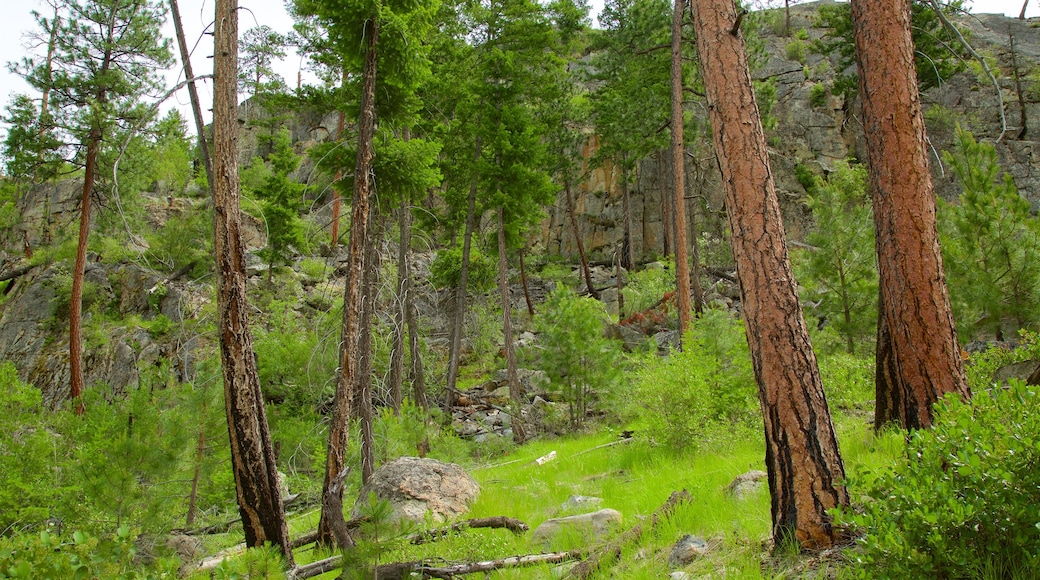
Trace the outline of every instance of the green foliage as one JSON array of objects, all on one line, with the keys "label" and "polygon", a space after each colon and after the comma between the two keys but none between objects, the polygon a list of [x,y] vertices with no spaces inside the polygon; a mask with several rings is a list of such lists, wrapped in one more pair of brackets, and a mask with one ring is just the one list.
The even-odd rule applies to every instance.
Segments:
[{"label": "green foliage", "polygon": [[[458,288],[461,275],[462,259],[462,246],[439,250],[431,266],[431,281],[436,288],[443,289],[453,289]],[[494,261],[474,249],[471,249],[467,283],[467,291],[478,293],[486,292],[495,286],[497,277],[497,267]]]},{"label": "green foliage", "polygon": [[652,265],[641,270],[630,273],[624,289],[626,310],[632,312],[639,312],[649,308],[663,298],[666,293],[674,291],[675,287],[674,265],[670,262],[664,264]]},{"label": "green foliage", "polygon": [[149,249],[145,254],[145,261],[151,267],[159,271],[171,273],[187,267],[191,276],[199,277],[214,267],[213,224],[212,207],[189,207],[184,211],[171,211],[163,225],[146,234]]},{"label": "green foliage", "polygon": [[875,367],[873,357],[865,358],[841,352],[818,356],[818,363],[828,403],[831,408],[846,411],[852,411],[864,409],[872,410],[875,394]]},{"label": "green foliage", "polygon": [[305,249],[304,229],[300,214],[302,209],[304,185],[293,180],[291,174],[300,166],[301,158],[294,153],[288,130],[282,129],[272,139],[272,152],[269,157],[270,171],[263,180],[260,186],[251,191],[260,200],[268,237],[267,246],[258,253],[266,260],[270,268],[291,263],[294,254]]},{"label": "green foliage", "polygon": [[64,536],[44,530],[37,535],[25,535],[10,539],[0,539],[0,579],[69,580],[100,578],[126,580],[138,580],[177,577],[175,569],[160,569],[153,572],[144,572],[134,558],[136,551],[133,544],[134,537],[126,526],[120,526],[115,531],[114,537],[95,538],[78,531]]},{"label": "green foliage", "polygon": [[796,262],[798,279],[806,294],[816,305],[809,311],[823,322],[836,328],[845,339],[845,348],[851,355],[859,343],[869,340],[873,335],[876,320],[877,276],[875,267],[872,213],[868,197],[866,170],[863,166],[838,164],[825,181],[815,178],[815,185],[809,188],[808,204],[813,213],[816,228],[806,236],[806,242],[814,248],[803,253],[804,258]]},{"label": "green foliage", "polygon": [[[256,326],[254,348],[257,355],[258,371],[265,399],[269,402],[285,405],[296,413],[311,408],[319,402],[323,396],[330,394],[328,389],[324,384],[328,377],[334,376],[338,361],[338,353],[334,343],[330,345],[328,336],[339,336],[332,333],[333,328],[311,327],[295,311],[295,300],[275,300],[266,303],[267,324]],[[331,316],[327,322],[333,322]]]},{"label": "green foliage", "polygon": [[53,514],[51,508],[68,489],[57,480],[52,459],[57,449],[64,447],[60,435],[52,430],[46,420],[40,390],[21,382],[13,364],[6,361],[0,364],[0,472],[4,477],[4,485],[0,486],[0,536],[35,527]]},{"label": "green foliage", "polygon": [[683,338],[684,349],[663,358],[652,357],[637,373],[631,401],[638,409],[653,439],[680,452],[694,452],[720,445],[732,439],[734,430],[745,429],[752,425],[758,416],[757,394],[743,324],[724,311],[708,309],[701,318],[694,320],[689,334]]},{"label": "green foliage", "polygon": [[[915,51],[915,64],[919,86],[922,91],[939,85],[964,68],[959,41],[947,30],[928,2],[916,2],[911,3],[911,30]],[[848,70],[855,64],[853,31],[849,3],[820,4],[817,14],[816,26],[830,29],[821,38],[813,42],[813,50],[824,55],[837,53],[841,58],[836,70]],[[841,74],[837,76],[833,90],[834,94],[844,94],[847,100],[858,92],[858,81],[855,72],[849,75]],[[962,1],[955,0],[941,5],[944,12],[949,16],[962,9]]]},{"label": "green foliage", "polygon": [[785,55],[788,60],[792,60],[804,65],[806,61],[809,48],[809,44],[803,40],[796,37],[785,46]]},{"label": "green foliage", "polygon": [[259,25],[246,30],[242,37],[239,52],[239,71],[238,86],[240,91],[254,96],[261,93],[274,93],[283,91],[287,88],[284,80],[273,70],[273,64],[286,56],[287,38],[266,25]]},{"label": "green foliage", "polygon": [[187,135],[187,126],[186,121],[177,110],[172,110],[154,127],[153,147],[150,152],[154,164],[153,177],[160,187],[158,193],[170,195],[178,195],[183,193],[193,176],[194,145]]},{"label": "green foliage", "polygon": [[602,303],[589,297],[580,297],[567,287],[560,287],[551,294],[536,318],[540,341],[539,365],[551,378],[551,389],[560,393],[568,404],[571,428],[577,430],[583,426],[596,397],[604,398],[615,390],[619,377],[620,352],[618,343],[605,337],[604,329],[609,319]]},{"label": "green foliage", "polygon": [[809,98],[809,102],[812,107],[817,108],[823,107],[827,104],[828,90],[825,84],[821,82],[817,82],[810,90]]},{"label": "green foliage", "polygon": [[866,529],[866,535],[860,542],[863,552],[857,553],[858,575],[864,578],[1031,578],[1040,563],[1037,556],[1040,534],[1036,513],[1036,491],[1040,485],[1040,437],[1040,395],[1036,387],[1014,382],[1007,388],[977,389],[970,404],[951,396],[936,406],[933,428],[910,433],[905,459],[892,468],[873,474],[862,474],[850,484],[863,489],[867,498],[859,513],[845,512],[838,519]]},{"label": "green foliage", "polygon": [[364,520],[359,529],[360,540],[356,546],[344,552],[344,568],[341,578],[348,580],[365,580],[375,577],[375,567],[380,561],[382,554],[392,547],[395,541],[413,530],[414,526],[409,526],[406,520],[395,521],[393,507],[389,502],[379,499],[373,491],[360,506],[360,511]]},{"label": "green foliage", "polygon": [[1020,328],[1035,328],[1040,317],[1040,218],[1032,215],[1029,202],[1019,195],[1011,176],[1002,173],[993,144],[976,142],[970,133],[958,127],[954,153],[945,153],[944,157],[961,184],[963,191],[956,205],[940,203],[940,229],[951,297],[959,328],[971,333],[991,332],[1000,339],[1008,332],[1012,334]]}]

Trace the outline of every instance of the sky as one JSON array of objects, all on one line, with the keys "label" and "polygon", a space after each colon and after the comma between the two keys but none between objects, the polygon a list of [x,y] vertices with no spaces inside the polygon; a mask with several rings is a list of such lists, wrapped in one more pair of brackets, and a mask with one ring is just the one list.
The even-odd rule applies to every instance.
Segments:
[{"label": "sky", "polygon": [[[14,94],[31,92],[22,79],[8,70],[7,63],[19,60],[32,51],[25,33],[39,30],[30,12],[37,9],[47,15],[47,4],[41,0],[3,0],[5,14],[0,20],[0,66],[0,91],[0,114],[4,114],[6,106]],[[196,75],[205,74],[210,65],[208,56],[212,54],[212,36],[202,36],[203,30],[213,18],[214,0],[178,0],[189,48],[193,53],[192,64]],[[282,33],[290,32],[293,22],[285,8],[285,0],[240,0],[240,33],[259,24],[265,24]],[[970,11],[977,13],[1002,13],[1017,17],[1022,5],[1022,0],[966,0]],[[303,64],[301,58],[290,50],[288,57],[278,65],[278,71],[290,86],[295,86],[298,72]],[[187,90],[181,90],[163,105],[162,109],[178,108],[187,120],[191,118]],[[212,99],[209,82],[199,85],[200,97],[207,120],[206,106]],[[1032,0],[1027,11],[1027,17],[1040,17],[1040,0]],[[176,70],[167,73],[167,85],[172,86],[184,78]],[[591,0],[594,21],[597,7],[602,6],[602,0]],[[168,22],[164,29],[166,35],[173,38],[173,26]],[[6,132],[6,128],[0,122],[0,130]]]}]

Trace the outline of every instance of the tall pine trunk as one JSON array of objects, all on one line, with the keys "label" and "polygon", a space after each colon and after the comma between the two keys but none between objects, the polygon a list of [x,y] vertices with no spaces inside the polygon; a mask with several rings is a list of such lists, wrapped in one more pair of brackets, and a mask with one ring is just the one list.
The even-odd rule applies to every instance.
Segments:
[{"label": "tall pine trunk", "polygon": [[917,84],[910,24],[910,0],[854,0],[851,5],[870,182],[872,191],[879,273],[878,378],[875,423],[878,427],[893,421],[908,429],[931,426],[933,403],[949,392],[969,397],[946,285],[937,232],[934,193],[927,157],[924,121]]},{"label": "tall pine trunk", "polygon": [[682,336],[689,325],[692,317],[691,306],[690,280],[686,222],[683,101],[682,84],[683,80],[682,59],[682,21],[686,0],[674,0],[671,34],[671,146],[673,177],[673,213],[675,225],[676,293],[678,305],[678,328],[681,345]]},{"label": "tall pine trunk", "polygon": [[763,130],[747,62],[746,49],[736,8],[732,0],[698,0],[695,4],[695,31],[717,154],[725,188],[733,251],[739,277],[747,336],[764,419],[768,480],[771,499],[772,535],[778,545],[795,542],[805,548],[824,548],[834,544],[837,534],[827,510],[848,503],[843,464],[828,409],[817,363],[797,296]]},{"label": "tall pine trunk", "polygon": [[523,405],[521,387],[518,377],[516,356],[512,334],[512,311],[508,279],[506,233],[505,229],[504,208],[500,206],[498,210],[498,283],[502,305],[504,349],[506,361],[507,380],[513,412],[512,421],[513,438],[515,443],[520,444],[526,439],[521,410]]},{"label": "tall pine trunk", "polygon": [[348,537],[342,511],[342,476],[346,470],[345,457],[349,439],[353,389],[358,354],[361,312],[365,267],[365,244],[367,235],[369,212],[369,200],[372,189],[372,147],[375,125],[375,89],[377,66],[378,21],[373,18],[364,22],[366,46],[359,120],[359,137],[355,171],[350,235],[340,350],[340,366],[334,395],[318,534],[319,543],[330,544],[337,539],[341,549],[351,547],[342,545]]},{"label": "tall pine trunk", "polygon": [[84,183],[81,195],[81,211],[77,247],[71,288],[69,318],[70,338],[69,344],[70,364],[70,401],[77,415],[82,414],[84,409],[81,397],[84,384],[84,375],[82,357],[82,298],[85,274],[86,257],[90,224],[90,213],[97,162],[101,139],[101,129],[95,126],[88,136],[84,175]]},{"label": "tall pine trunk", "polygon": [[599,300],[599,295],[592,282],[591,273],[577,221],[576,212],[572,189],[569,177],[564,177],[564,189],[569,219],[579,255],[580,262],[588,293],[594,299]]},{"label": "tall pine trunk", "polygon": [[237,496],[247,546],[258,547],[270,542],[281,550],[289,567],[294,563],[277,479],[278,475],[264,408],[247,316],[245,257],[242,245],[239,200],[237,86],[238,28],[237,0],[218,0],[216,4],[213,123],[214,127],[215,181],[212,185],[214,202],[218,319],[227,418]]}]

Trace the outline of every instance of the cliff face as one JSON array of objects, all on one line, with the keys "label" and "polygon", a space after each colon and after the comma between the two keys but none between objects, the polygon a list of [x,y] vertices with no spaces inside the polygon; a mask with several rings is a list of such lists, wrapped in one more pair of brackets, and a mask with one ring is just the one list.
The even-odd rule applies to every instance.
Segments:
[{"label": "cliff face", "polygon": [[[978,52],[993,59],[1001,97],[985,76],[972,67],[922,95],[933,156],[932,171],[938,196],[954,200],[960,193],[958,183],[941,162],[941,152],[951,148],[957,123],[969,130],[980,140],[994,141],[1001,136],[1001,100],[1008,129],[995,144],[1003,166],[1035,210],[1040,207],[1040,87],[1028,76],[1040,66],[1040,19],[1019,20],[993,14],[959,16],[954,22],[968,30],[967,38]],[[789,238],[800,239],[810,223],[804,189],[795,176],[796,165],[824,175],[840,160],[865,158],[859,103],[829,94],[813,100],[814,86],[832,87],[840,64],[837,55],[819,55],[806,50],[801,61],[788,58],[792,36],[782,36],[768,26],[760,27],[768,58],[753,74],[757,80],[773,80],[777,95],[771,113],[778,121],[776,128],[768,133],[772,167]],[[574,192],[579,231],[591,260],[611,260],[623,233],[620,173],[610,166],[591,168],[587,164],[599,145],[593,136],[583,152],[589,177]],[[641,161],[636,182],[631,191],[633,249],[637,260],[644,261],[663,254],[665,240],[662,218],[664,197],[670,197],[671,169],[667,152],[662,150]],[[696,206],[699,230],[724,240],[723,195],[709,135],[688,136],[686,179],[691,210]],[[566,207],[566,199],[561,195],[544,222],[539,241],[551,253],[558,253],[569,259],[577,259],[575,240]],[[828,2],[814,2],[791,7],[791,31],[806,30],[810,41],[822,37],[826,30],[814,26],[819,6]],[[1024,99],[1019,101],[1012,63],[1012,37]],[[704,117],[703,107],[690,106],[692,115]],[[1028,127],[1021,135],[1023,106]],[[699,119],[699,126],[707,126],[707,119]]]}]

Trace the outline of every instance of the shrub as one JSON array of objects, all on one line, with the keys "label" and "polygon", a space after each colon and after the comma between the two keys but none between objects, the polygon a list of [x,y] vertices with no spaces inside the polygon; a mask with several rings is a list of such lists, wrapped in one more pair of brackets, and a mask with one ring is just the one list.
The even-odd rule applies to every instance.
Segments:
[{"label": "shrub", "polygon": [[672,352],[667,358],[653,358],[638,372],[632,399],[646,422],[650,436],[659,443],[665,444],[680,452],[694,452],[704,443],[732,438],[733,429],[752,425],[758,414],[757,394],[743,324],[724,311],[708,309],[701,318],[694,321],[690,332],[683,340],[684,350]]},{"label": "shrub", "polygon": [[[431,265],[431,281],[435,287],[441,289],[458,287],[461,278],[462,252],[461,246],[440,250]],[[480,293],[485,292],[493,287],[497,279],[497,267],[494,262],[472,247],[470,257],[467,284],[468,292]]]},{"label": "shrub", "polygon": [[[839,513],[839,520],[865,528],[859,560],[861,577],[928,578],[1030,577],[1040,563],[1040,530],[1036,509],[1036,491],[1040,485],[1040,394],[1037,387],[1014,381],[1008,388],[980,389],[969,404],[951,396],[936,406],[934,428],[911,433],[904,462],[880,474],[861,476],[867,498],[859,513]],[[849,487],[860,487],[854,479]]]},{"label": "shrub", "polygon": [[536,321],[542,348],[540,366],[550,376],[552,389],[558,391],[568,403],[570,424],[574,430],[582,427],[587,416],[592,399],[596,393],[609,393],[616,382],[620,353],[617,343],[605,337],[603,330],[609,318],[601,302],[591,298],[577,296],[572,290],[562,287],[552,293],[542,308]]},{"label": "shrub", "polygon": [[817,108],[824,107],[827,102],[828,91],[826,86],[823,82],[818,82],[810,89],[809,102],[812,107]]},{"label": "shrub", "polygon": [[976,142],[972,135],[958,127],[954,153],[946,153],[944,157],[963,188],[958,204],[940,203],[940,229],[944,261],[947,265],[951,299],[959,328],[970,333],[992,332],[999,341],[1005,333],[1022,328],[1035,328],[1040,317],[1040,219],[1032,215],[1029,202],[1019,194],[1012,177],[1002,172],[993,144]]}]

